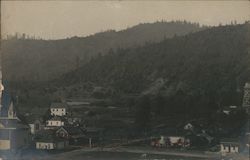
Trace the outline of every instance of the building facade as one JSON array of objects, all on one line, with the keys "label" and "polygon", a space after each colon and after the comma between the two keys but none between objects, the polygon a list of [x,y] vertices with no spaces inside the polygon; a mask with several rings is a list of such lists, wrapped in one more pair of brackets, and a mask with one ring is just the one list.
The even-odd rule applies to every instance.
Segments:
[{"label": "building facade", "polygon": [[[23,123],[16,115],[16,113],[12,102],[8,103],[6,101],[6,96],[5,95],[2,97],[5,97],[2,101],[2,107],[0,119],[0,150],[13,150],[25,148],[29,145],[30,141],[29,126]],[[7,112],[3,112],[7,110]]]},{"label": "building facade", "polygon": [[64,140],[52,139],[42,139],[37,141],[36,142],[36,149],[49,150],[62,149],[67,148],[69,144],[68,145],[68,141]]},{"label": "building facade", "polygon": [[62,118],[58,117],[52,117],[52,118],[46,121],[46,127],[60,127],[65,125],[64,120],[63,122]]},{"label": "building facade", "polygon": [[233,154],[238,153],[239,153],[240,149],[240,144],[237,139],[225,139],[221,141],[220,146],[220,150],[222,154],[235,153]]},{"label": "building facade", "polygon": [[63,103],[52,103],[50,107],[50,111],[52,116],[65,116],[67,113],[66,109],[67,111],[67,104]]}]

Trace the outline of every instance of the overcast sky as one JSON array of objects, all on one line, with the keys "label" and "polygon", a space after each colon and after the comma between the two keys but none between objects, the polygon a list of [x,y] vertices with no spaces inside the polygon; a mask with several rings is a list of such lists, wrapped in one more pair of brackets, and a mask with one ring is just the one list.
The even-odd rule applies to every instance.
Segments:
[{"label": "overcast sky", "polygon": [[229,23],[234,20],[240,23],[250,19],[250,1],[197,1],[152,1],[86,1],[58,1],[2,1],[1,11],[2,21],[2,35],[13,34],[16,32],[39,36],[46,39],[58,39],[75,36],[84,36],[109,29],[121,30],[132,26],[142,22],[154,22],[158,20],[164,20],[168,21],[175,20],[184,20],[210,25],[217,25],[221,22],[222,24]]}]

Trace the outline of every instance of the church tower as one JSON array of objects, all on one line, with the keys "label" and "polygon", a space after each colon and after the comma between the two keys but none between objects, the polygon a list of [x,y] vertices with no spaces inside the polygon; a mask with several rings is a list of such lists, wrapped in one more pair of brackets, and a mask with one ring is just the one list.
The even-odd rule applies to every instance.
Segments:
[{"label": "church tower", "polygon": [[245,109],[249,116],[250,114],[250,83],[248,82],[246,83],[245,84],[244,89],[244,93],[242,105],[244,109]]}]

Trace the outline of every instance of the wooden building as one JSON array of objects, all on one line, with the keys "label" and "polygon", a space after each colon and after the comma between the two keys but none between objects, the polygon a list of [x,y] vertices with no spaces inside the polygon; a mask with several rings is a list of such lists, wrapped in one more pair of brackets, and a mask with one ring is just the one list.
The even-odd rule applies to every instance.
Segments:
[{"label": "wooden building", "polygon": [[36,135],[34,140],[35,144],[35,148],[37,149],[48,150],[63,149],[67,148],[67,147],[69,144],[67,139],[64,139],[56,136],[56,130],[40,130]]},{"label": "wooden building", "polygon": [[67,115],[67,111],[68,107],[66,103],[52,103],[50,107],[50,111],[52,116],[63,116]]},{"label": "wooden building", "polygon": [[0,120],[0,150],[13,150],[20,149],[28,147],[28,146],[30,142],[30,137],[29,126],[22,122],[16,115],[16,114],[13,102],[11,100],[10,96],[6,93],[4,93],[2,97],[2,105],[0,115],[1,113]]},{"label": "wooden building", "polygon": [[235,153],[239,153],[240,151],[240,144],[238,139],[223,139],[222,141],[221,139],[220,146],[220,150],[222,154]]},{"label": "wooden building", "polygon": [[69,144],[80,144],[85,143],[87,138],[85,134],[85,130],[83,128],[75,126],[62,126],[64,127],[60,127],[56,132],[56,136],[67,140],[69,141]]},{"label": "wooden building", "polygon": [[65,125],[65,121],[62,117],[56,116],[54,117],[53,117],[50,119],[46,121],[46,128],[49,129],[60,127]]}]

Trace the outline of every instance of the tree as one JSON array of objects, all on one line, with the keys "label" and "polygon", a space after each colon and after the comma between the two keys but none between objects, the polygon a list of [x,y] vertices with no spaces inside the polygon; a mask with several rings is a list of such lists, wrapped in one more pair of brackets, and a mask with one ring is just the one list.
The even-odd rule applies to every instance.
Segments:
[{"label": "tree", "polygon": [[152,110],[158,117],[158,115],[161,116],[165,113],[165,100],[163,96],[159,94],[157,96],[156,94],[156,98],[155,96],[152,102],[152,106],[151,104],[152,108]]},{"label": "tree", "polygon": [[43,120],[43,122],[45,122],[49,119],[52,118],[51,112],[50,109],[47,109],[45,113],[42,118]]},{"label": "tree", "polygon": [[151,116],[151,105],[150,98],[148,96],[144,96],[140,98],[139,99],[136,105],[136,121],[135,121],[138,128],[146,131],[146,130],[150,128]]}]

